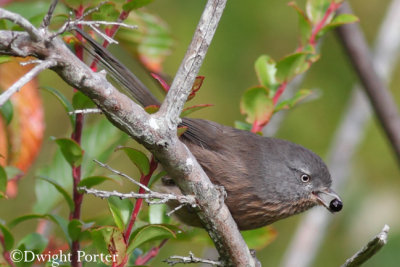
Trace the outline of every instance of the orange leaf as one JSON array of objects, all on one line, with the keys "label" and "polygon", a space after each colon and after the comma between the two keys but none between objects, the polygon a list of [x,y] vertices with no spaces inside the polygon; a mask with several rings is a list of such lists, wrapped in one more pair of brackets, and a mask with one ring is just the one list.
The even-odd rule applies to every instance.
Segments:
[{"label": "orange leaf", "polygon": [[[10,98],[14,108],[14,115],[13,119],[8,127],[1,127],[0,144],[6,144],[9,148],[5,164],[13,166],[25,172],[27,171],[37,157],[43,138],[45,125],[42,102],[38,90],[37,78],[28,83],[17,93]],[[7,89],[27,72],[33,68],[33,65],[30,65],[22,67],[19,63],[22,59],[17,59],[0,65],[0,88]]]}]

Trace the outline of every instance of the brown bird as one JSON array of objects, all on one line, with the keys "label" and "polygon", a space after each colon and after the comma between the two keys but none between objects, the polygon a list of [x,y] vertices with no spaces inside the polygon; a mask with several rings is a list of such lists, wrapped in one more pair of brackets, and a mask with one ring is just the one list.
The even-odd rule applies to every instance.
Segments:
[{"label": "brown bird", "polygon": [[[188,127],[187,131],[180,137],[196,158],[213,183],[224,187],[227,193],[226,203],[240,230],[248,230],[264,226],[279,220],[304,211],[314,206],[321,204],[332,212],[341,211],[343,204],[339,197],[331,188],[332,180],[327,167],[320,157],[306,148],[288,141],[274,138],[262,137],[257,134],[221,125],[207,120],[183,118],[182,125]],[[156,105],[161,104],[140,81],[128,69],[106,50],[81,30],[77,30],[90,44],[88,51],[102,62],[119,82],[126,87],[136,100],[143,106]],[[194,210],[190,208],[182,208],[175,213],[181,221],[192,226],[202,226]],[[163,190],[181,194],[179,189],[169,177],[163,177]],[[169,203],[173,206],[178,203]]]}]

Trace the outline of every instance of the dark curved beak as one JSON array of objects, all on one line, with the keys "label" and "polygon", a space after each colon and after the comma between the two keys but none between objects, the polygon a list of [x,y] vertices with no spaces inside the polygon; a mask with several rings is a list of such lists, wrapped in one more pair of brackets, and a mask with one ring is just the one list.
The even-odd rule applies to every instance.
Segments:
[{"label": "dark curved beak", "polygon": [[332,189],[328,188],[316,191],[313,192],[313,193],[319,202],[329,210],[329,211],[334,212],[338,212],[342,209],[343,205],[343,204],[340,198]]}]

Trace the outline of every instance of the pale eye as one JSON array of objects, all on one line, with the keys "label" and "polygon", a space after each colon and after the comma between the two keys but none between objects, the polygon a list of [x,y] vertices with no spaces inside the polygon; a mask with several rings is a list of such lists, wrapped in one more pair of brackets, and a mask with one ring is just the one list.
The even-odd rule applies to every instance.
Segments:
[{"label": "pale eye", "polygon": [[310,182],[311,179],[309,175],[305,174],[302,174],[301,176],[301,180],[303,183],[307,183]]}]

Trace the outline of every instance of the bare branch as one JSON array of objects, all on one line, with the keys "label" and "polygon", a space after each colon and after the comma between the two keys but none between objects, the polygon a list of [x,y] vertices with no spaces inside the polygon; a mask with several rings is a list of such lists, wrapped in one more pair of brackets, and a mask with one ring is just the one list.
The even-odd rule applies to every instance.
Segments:
[{"label": "bare branch", "polygon": [[126,174],[119,171],[115,169],[114,169],[108,165],[101,162],[95,159],[96,160],[92,160],[102,167],[107,169],[112,172],[122,177],[127,179],[136,185],[140,187],[146,191],[147,192],[151,192],[153,191],[146,186],[142,184]]},{"label": "bare branch", "polygon": [[177,264],[184,264],[199,263],[208,264],[214,266],[223,266],[223,264],[222,263],[218,261],[214,261],[206,259],[196,258],[192,252],[189,252],[189,256],[188,257],[182,256],[171,256],[167,259],[163,261],[165,262],[171,266],[173,266]]},{"label": "bare branch", "polygon": [[0,95],[0,106],[1,106],[15,93],[27,83],[37,76],[42,71],[55,66],[56,62],[53,60],[46,60],[44,61],[43,61],[32,69],[22,77],[9,88]]},{"label": "bare branch", "polygon": [[53,0],[46,15],[45,16],[41,24],[40,28],[47,28],[50,24],[51,19],[53,15],[55,9],[58,3],[58,0]]},{"label": "bare branch", "polygon": [[[52,59],[57,62],[57,67],[51,68],[61,76],[67,83],[76,88],[92,99],[114,125],[128,134],[144,146],[157,157],[157,159],[186,195],[194,195],[198,202],[199,210],[198,214],[219,252],[221,259],[226,266],[255,266],[256,264],[227,207],[221,200],[221,193],[211,182],[204,171],[190,151],[178,138],[176,134],[176,127],[181,111],[206,50],[211,40],[210,33],[214,31],[225,4],[226,0],[209,0],[204,13],[212,16],[203,16],[193,42],[200,45],[202,53],[186,53],[195,57],[189,57],[181,67],[185,73],[190,69],[193,75],[176,83],[169,91],[169,100],[171,104],[164,106],[171,108],[167,113],[160,112],[150,115],[146,111],[124,94],[120,92],[106,79],[102,73],[95,73],[72,53],[59,38],[50,39],[43,36],[46,42],[33,43],[29,35],[23,32],[0,31],[0,54],[19,56],[33,56],[39,58]],[[205,23],[204,19],[211,19],[214,23]],[[200,50],[192,48],[196,51]]]},{"label": "bare branch", "polygon": [[[331,148],[328,154],[328,165],[332,175],[337,191],[344,187],[347,182],[351,168],[352,158],[363,138],[367,123],[371,117],[371,109],[365,95],[361,90],[360,86],[356,85],[353,89],[353,95],[347,106],[348,107],[331,144]],[[308,212],[300,223],[288,249],[285,254],[281,266],[294,266],[303,267],[312,265],[312,261],[316,256],[323,240],[327,228],[330,221],[330,215],[319,209],[315,209]],[[400,52],[400,20],[397,18],[400,11],[400,0],[393,0],[387,9],[387,13],[379,31],[375,46],[373,61],[380,76],[385,80],[389,80],[394,68]]]},{"label": "bare branch", "polygon": [[365,262],[377,253],[387,242],[388,233],[389,229],[390,229],[388,225],[385,225],[380,233],[371,240],[355,254],[344,263],[341,267],[354,267],[362,265]]},{"label": "bare branch", "polygon": [[145,199],[146,202],[151,205],[164,204],[172,200],[177,201],[183,205],[190,205],[192,208],[197,206],[194,196],[188,195],[178,195],[162,193],[151,191],[151,190],[147,193],[142,194],[133,192],[127,193],[122,193],[115,191],[108,191],[100,190],[84,187],[77,188],[83,191],[87,194],[91,194],[97,197],[102,198],[108,198],[114,196],[124,199],[126,198]]},{"label": "bare branch", "polygon": [[26,30],[26,31],[30,36],[32,40],[36,42],[41,40],[42,39],[42,35],[40,31],[33,26],[28,20],[21,16],[17,14],[8,11],[4,9],[0,8],[0,19],[6,19],[20,26]]},{"label": "bare branch", "polygon": [[226,0],[209,0],[201,17],[191,43],[188,48],[185,56],[175,76],[170,89],[158,113],[162,114],[170,118],[172,125],[169,127],[176,128],[180,120],[179,118],[180,114],[189,94],[190,94],[192,86],[201,66],[213,37],[226,4]]},{"label": "bare branch", "polygon": [[98,21],[85,21],[84,22],[83,17],[75,20],[68,19],[66,23],[56,32],[51,35],[50,38],[51,39],[67,31],[70,31],[75,29],[77,25],[89,26],[92,29],[97,33],[104,39],[108,41],[113,43],[118,44],[118,42],[106,34],[102,32],[98,29],[95,27],[99,27],[101,25],[118,25],[118,26],[134,30],[138,28],[138,26],[136,25],[131,25],[124,23],[120,22]]},{"label": "bare branch", "polygon": [[[358,24],[349,24],[339,27],[337,30],[344,47],[354,67],[355,68],[377,116],[396,154],[399,165],[400,163],[400,115],[392,96],[387,86],[379,76],[376,71],[373,64],[368,45],[364,37],[362,30]],[[339,10],[338,14],[351,13],[351,9],[349,3],[345,1]]]},{"label": "bare branch", "polygon": [[102,114],[102,111],[100,109],[96,108],[91,108],[89,109],[75,110],[67,113],[70,115],[77,114]]}]

